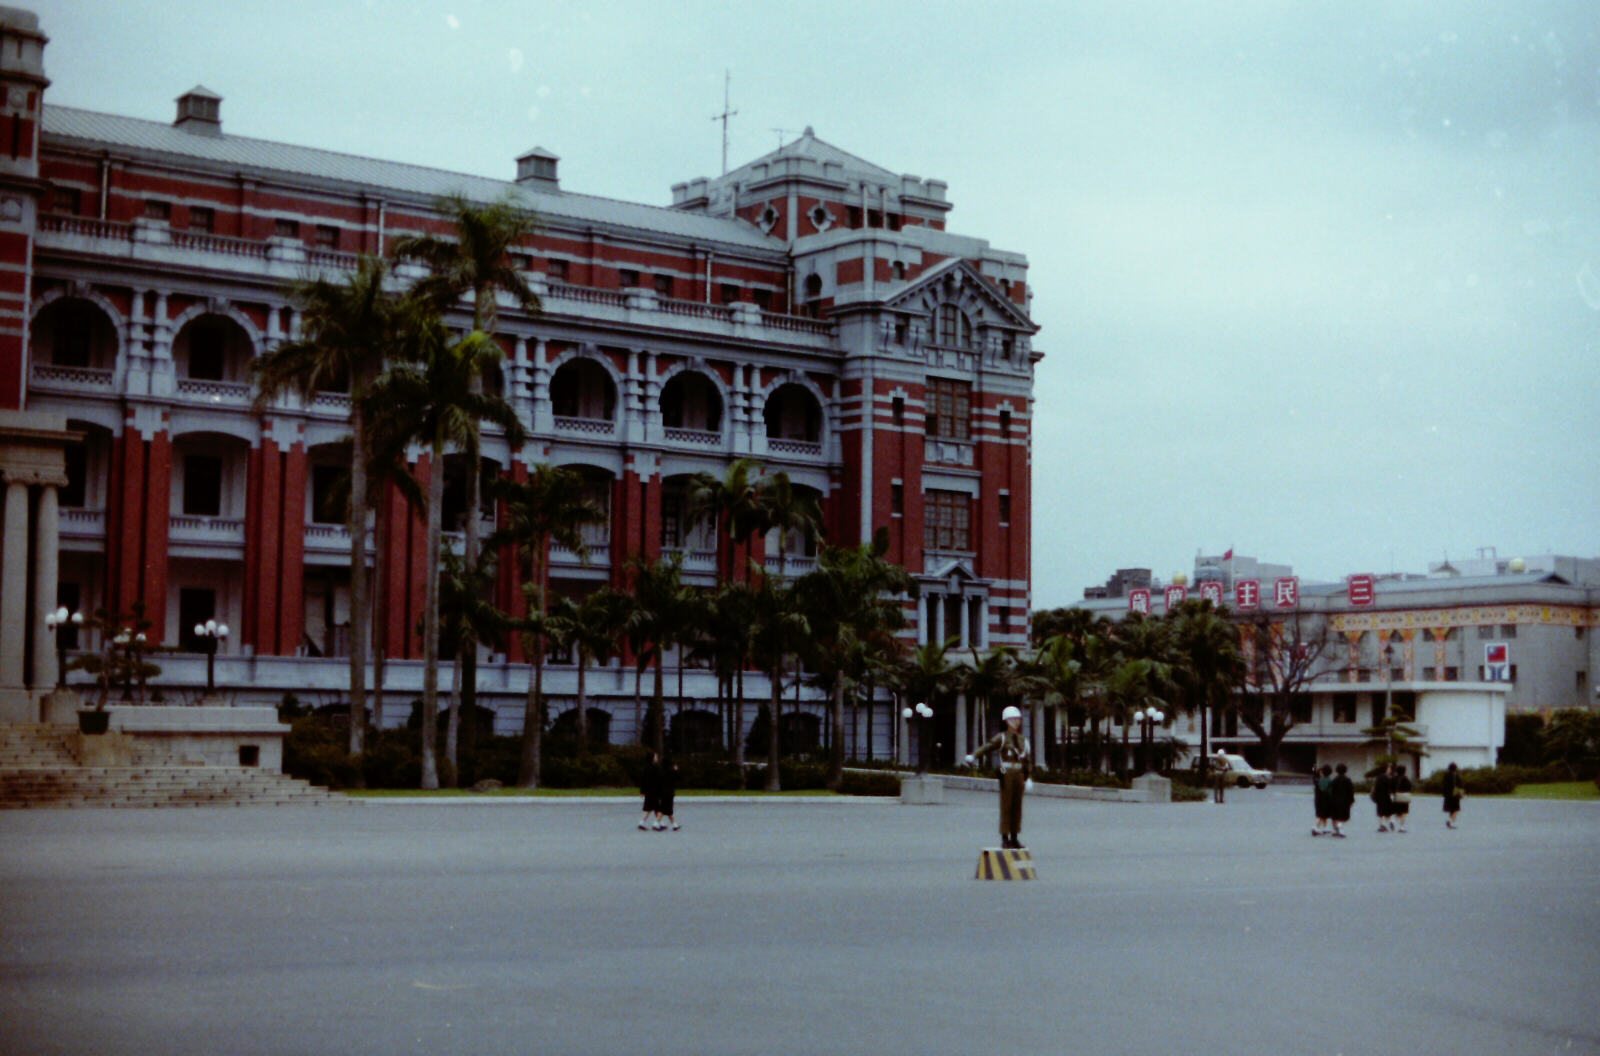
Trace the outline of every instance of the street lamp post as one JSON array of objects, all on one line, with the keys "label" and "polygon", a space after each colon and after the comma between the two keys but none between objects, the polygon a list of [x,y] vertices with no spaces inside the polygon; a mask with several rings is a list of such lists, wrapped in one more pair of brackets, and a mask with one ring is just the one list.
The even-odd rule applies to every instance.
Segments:
[{"label": "street lamp post", "polygon": [[56,689],[66,689],[66,666],[64,636],[64,628],[69,625],[75,628],[81,627],[83,623],[83,616],[81,612],[70,612],[64,605],[46,615],[45,622],[47,628],[54,636],[58,665]]},{"label": "street lamp post", "polygon": [[1382,720],[1385,732],[1387,754],[1392,757],[1394,753],[1392,736],[1393,732],[1393,726],[1390,720],[1392,704],[1393,661],[1394,651],[1393,642],[1386,642],[1383,649],[1383,654],[1385,673],[1385,705]]},{"label": "street lamp post", "polygon": [[195,625],[194,634],[205,642],[207,659],[207,694],[214,692],[214,663],[220,640],[225,639],[229,633],[228,625],[219,623],[213,619],[208,619],[205,623]]},{"label": "street lamp post", "polygon": [[1154,730],[1156,725],[1164,722],[1165,716],[1158,708],[1152,707],[1135,711],[1134,718],[1141,726],[1141,750],[1143,757],[1143,769],[1147,772],[1154,769],[1153,764]]},{"label": "street lamp post", "polygon": [[905,707],[902,712],[902,716],[909,724],[915,720],[920,720],[916,728],[918,737],[918,767],[917,774],[921,776],[926,775],[930,764],[930,740],[927,720],[931,719],[934,713],[930,706],[918,701],[917,705]]}]

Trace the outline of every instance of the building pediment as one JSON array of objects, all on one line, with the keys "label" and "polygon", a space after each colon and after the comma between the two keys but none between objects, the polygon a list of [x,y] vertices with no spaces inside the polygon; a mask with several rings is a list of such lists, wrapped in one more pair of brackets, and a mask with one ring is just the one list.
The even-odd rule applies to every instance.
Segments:
[{"label": "building pediment", "polygon": [[954,259],[939,263],[884,300],[887,308],[927,315],[941,304],[955,303],[978,324],[1007,326],[1033,333],[1039,329],[1023,309],[1004,295],[994,282],[980,274],[969,260]]}]

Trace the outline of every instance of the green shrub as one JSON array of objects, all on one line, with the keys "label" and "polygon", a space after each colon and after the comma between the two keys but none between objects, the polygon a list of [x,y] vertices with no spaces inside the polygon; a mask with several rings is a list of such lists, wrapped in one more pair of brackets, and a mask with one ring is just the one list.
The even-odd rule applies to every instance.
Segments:
[{"label": "green shrub", "polygon": [[894,797],[901,794],[901,777],[897,774],[883,772],[871,773],[862,773],[847,771],[843,776],[843,780],[839,790],[841,794],[857,796],[879,796]]},{"label": "green shrub", "polygon": [[562,789],[604,787],[624,787],[632,782],[616,758],[610,754],[592,754],[584,758],[544,758],[542,767],[541,782],[544,787]]},{"label": "green shrub", "polygon": [[[1538,783],[1561,779],[1545,776],[1548,768],[1514,767],[1483,767],[1462,769],[1458,771],[1467,795],[1489,795],[1508,794],[1513,793],[1519,783]],[[1422,791],[1433,794],[1443,794],[1445,771],[1441,770],[1430,775],[1422,784]]]},{"label": "green shrub", "polygon": [[1190,802],[1207,800],[1210,794],[1206,789],[1174,780],[1171,789],[1173,802]]},{"label": "green shrub", "polygon": [[[787,791],[814,790],[827,788],[828,765],[819,763],[795,762],[784,760],[779,764],[779,779],[781,789]],[[766,766],[753,766],[747,768],[744,777],[744,787],[748,790],[763,790],[766,786]]]}]

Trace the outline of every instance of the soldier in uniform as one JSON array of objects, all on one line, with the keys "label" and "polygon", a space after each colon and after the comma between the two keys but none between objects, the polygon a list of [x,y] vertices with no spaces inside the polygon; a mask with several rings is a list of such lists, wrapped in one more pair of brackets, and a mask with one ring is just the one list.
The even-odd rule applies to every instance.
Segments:
[{"label": "soldier in uniform", "polygon": [[1000,813],[999,828],[1003,849],[1024,849],[1020,839],[1022,820],[1022,804],[1024,791],[1031,788],[1032,757],[1029,739],[1022,732],[1023,714],[1016,706],[1007,706],[1002,713],[1006,728],[964,759],[968,765],[974,765],[977,758],[997,751],[1000,773]]}]

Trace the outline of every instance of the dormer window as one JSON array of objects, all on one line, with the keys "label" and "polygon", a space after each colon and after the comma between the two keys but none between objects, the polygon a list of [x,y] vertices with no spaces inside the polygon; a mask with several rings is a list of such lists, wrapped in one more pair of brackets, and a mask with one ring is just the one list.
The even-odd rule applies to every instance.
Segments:
[{"label": "dormer window", "polygon": [[177,111],[174,126],[186,131],[206,135],[221,136],[220,107],[221,97],[201,86],[197,86],[177,99]]}]

